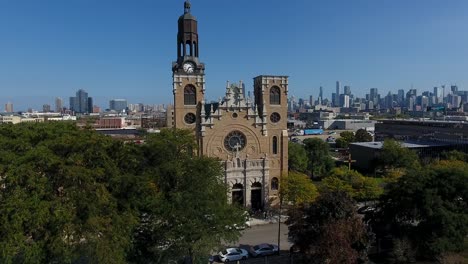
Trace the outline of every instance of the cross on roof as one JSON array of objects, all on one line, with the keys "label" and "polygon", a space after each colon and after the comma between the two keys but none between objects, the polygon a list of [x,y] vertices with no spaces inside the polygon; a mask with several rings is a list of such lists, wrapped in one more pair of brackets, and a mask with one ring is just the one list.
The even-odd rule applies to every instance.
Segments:
[{"label": "cross on roof", "polygon": [[355,161],[357,160],[353,160],[352,161],[351,154],[349,154],[347,162],[348,164],[348,169],[351,170],[351,163],[357,162]]}]

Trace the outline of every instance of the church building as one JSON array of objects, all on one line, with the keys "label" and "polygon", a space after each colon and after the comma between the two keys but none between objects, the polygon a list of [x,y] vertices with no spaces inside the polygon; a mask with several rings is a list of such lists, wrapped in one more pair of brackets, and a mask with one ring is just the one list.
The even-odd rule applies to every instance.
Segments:
[{"label": "church building", "polygon": [[198,32],[196,19],[191,13],[191,5],[189,1],[184,2],[184,14],[178,18],[177,49],[177,59],[172,65],[174,103],[172,117],[174,127],[193,130],[198,143],[198,155],[220,158],[224,167],[224,180],[229,188],[229,198],[232,203],[237,203],[255,210],[263,208],[277,197],[280,177],[286,175],[288,170],[287,98],[288,90],[288,76],[263,75],[253,78],[253,98],[246,97],[244,83],[227,83],[224,98],[208,103],[205,98],[206,85],[205,80],[205,64],[200,61]]}]

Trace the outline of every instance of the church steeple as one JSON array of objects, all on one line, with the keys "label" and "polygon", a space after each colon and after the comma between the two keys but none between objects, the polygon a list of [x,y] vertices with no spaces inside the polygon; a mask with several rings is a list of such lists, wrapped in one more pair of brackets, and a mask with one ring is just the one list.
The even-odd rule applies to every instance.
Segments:
[{"label": "church steeple", "polygon": [[188,0],[186,0],[184,4],[184,14],[186,13],[190,13],[191,4],[190,3]]},{"label": "church steeple", "polygon": [[203,74],[205,69],[204,64],[199,61],[199,49],[198,28],[198,24],[197,20],[191,13],[191,4],[189,0],[184,1],[184,14],[179,17],[178,22],[177,45],[177,60],[173,64],[173,72],[176,72],[188,74]]},{"label": "church steeple", "polygon": [[188,0],[184,2],[184,14],[179,17],[178,24],[178,55],[178,60],[183,59],[188,56],[197,58],[199,57],[198,42],[198,37],[197,20],[190,12],[191,4]]}]

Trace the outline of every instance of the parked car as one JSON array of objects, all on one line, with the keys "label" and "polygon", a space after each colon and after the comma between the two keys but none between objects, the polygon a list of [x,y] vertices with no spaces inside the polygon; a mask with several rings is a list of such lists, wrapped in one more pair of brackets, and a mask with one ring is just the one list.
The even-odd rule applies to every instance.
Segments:
[{"label": "parked car", "polygon": [[245,249],[237,248],[228,248],[220,252],[219,253],[219,257],[220,261],[225,262],[240,260],[244,260],[248,258],[249,254]]},{"label": "parked car", "polygon": [[252,256],[257,257],[262,256],[273,255],[278,253],[278,246],[276,245],[264,243],[265,244],[260,244],[255,246],[251,248],[251,252],[250,252]]},{"label": "parked car", "polygon": [[334,131],[329,131],[328,133],[329,135],[333,135],[337,133]]}]

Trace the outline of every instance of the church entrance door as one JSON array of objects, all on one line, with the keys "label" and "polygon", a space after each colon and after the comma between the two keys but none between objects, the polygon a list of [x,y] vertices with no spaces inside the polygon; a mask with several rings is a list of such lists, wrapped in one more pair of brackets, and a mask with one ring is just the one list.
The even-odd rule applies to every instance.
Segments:
[{"label": "church entrance door", "polygon": [[251,206],[252,210],[261,210],[263,209],[262,192],[262,186],[260,183],[256,182],[252,184],[251,191]]},{"label": "church entrance door", "polygon": [[232,190],[232,204],[241,205],[239,206],[244,206],[244,189],[242,184],[236,183],[238,184],[234,184]]}]

